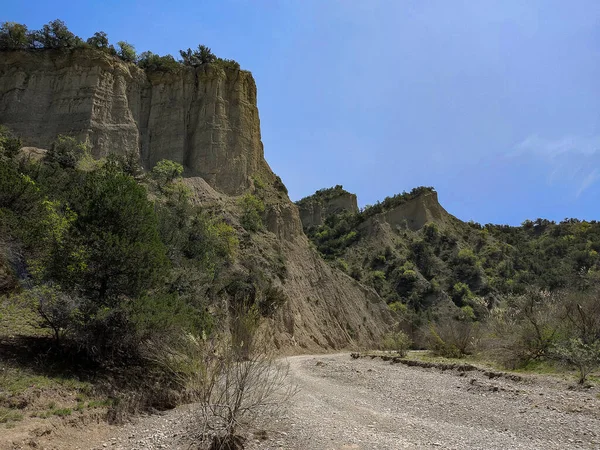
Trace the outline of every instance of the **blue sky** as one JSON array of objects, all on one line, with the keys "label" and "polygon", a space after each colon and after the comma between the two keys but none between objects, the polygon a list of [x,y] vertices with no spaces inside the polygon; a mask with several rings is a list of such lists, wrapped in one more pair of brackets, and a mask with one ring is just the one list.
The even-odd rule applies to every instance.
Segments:
[{"label": "blue sky", "polygon": [[600,219],[600,1],[505,0],[501,1],[304,0],[124,1],[32,1],[3,4],[1,20],[18,21],[34,28],[60,17],[77,34],[85,38],[99,30],[107,32],[112,42],[127,40],[138,49],[177,55],[179,49],[204,44],[221,57],[236,59],[256,77],[266,159],[276,173],[282,177],[294,201],[323,187],[339,184],[358,195],[361,206],[419,185],[435,186],[444,207],[462,220],[516,224],[539,217],[560,220],[566,217]]}]

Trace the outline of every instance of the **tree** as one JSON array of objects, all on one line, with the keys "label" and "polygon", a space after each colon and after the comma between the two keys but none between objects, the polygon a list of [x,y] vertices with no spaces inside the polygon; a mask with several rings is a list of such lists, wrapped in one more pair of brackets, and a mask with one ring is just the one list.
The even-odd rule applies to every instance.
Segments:
[{"label": "tree", "polygon": [[242,214],[240,221],[243,227],[248,231],[255,232],[263,228],[262,215],[264,213],[265,207],[264,203],[258,198],[251,194],[247,194],[241,198],[240,203],[242,210]]},{"label": "tree", "polygon": [[120,41],[116,44],[119,46],[119,50],[117,51],[117,55],[123,60],[127,62],[137,62],[137,57],[136,52],[134,46],[130,44],[125,41]]},{"label": "tree", "polygon": [[96,32],[93,36],[87,39],[86,43],[92,47],[98,49],[107,49],[109,46],[109,41],[106,33],[102,31]]},{"label": "tree", "polygon": [[7,127],[0,125],[0,160],[4,157],[10,159],[17,155],[23,145],[21,139],[14,135]]},{"label": "tree", "polygon": [[13,50],[24,49],[28,47],[28,37],[27,28],[25,25],[12,22],[3,22],[0,26],[0,50]]},{"label": "tree", "polygon": [[30,304],[31,309],[37,312],[42,321],[42,327],[51,329],[56,345],[59,346],[66,335],[73,330],[77,321],[77,317],[80,313],[80,303],[78,299],[62,291],[55,286],[47,285],[42,285],[27,291],[23,294],[25,301]]},{"label": "tree", "polygon": [[57,19],[44,25],[40,31],[34,33],[34,40],[38,43],[33,45],[48,49],[70,49],[82,45],[82,40],[71,32],[63,21]]},{"label": "tree", "polygon": [[87,144],[76,140],[75,138],[71,136],[59,135],[56,140],[52,144],[50,149],[46,155],[46,159],[51,162],[57,163],[64,168],[75,168],[80,160],[89,153],[89,148]]},{"label": "tree", "polygon": [[77,187],[65,192],[67,202],[77,216],[62,246],[48,265],[47,278],[55,280],[65,287],[79,290],[93,300],[97,306],[116,306],[123,296],[135,298],[155,284],[169,265],[166,255],[166,250],[159,237],[156,213],[153,204],[148,200],[146,190],[130,176],[118,171],[101,169],[90,172],[73,172],[70,184]]},{"label": "tree", "polygon": [[186,51],[180,50],[180,55],[181,55],[183,64],[186,65],[195,67],[204,64],[214,63],[217,59],[209,47],[203,45],[199,45],[197,50],[191,50],[189,47]]},{"label": "tree", "polygon": [[401,357],[406,357],[407,353],[409,349],[412,344],[411,340],[407,334],[400,330],[388,333],[384,336],[383,345],[384,349],[390,351],[395,351]]},{"label": "tree", "polygon": [[579,373],[578,383],[581,384],[585,383],[587,376],[600,366],[600,340],[594,342],[589,344],[584,343],[581,339],[571,339],[554,347],[553,352],[559,359],[568,364],[576,367]]},{"label": "tree", "polygon": [[138,61],[138,66],[145,70],[152,71],[156,71],[169,72],[178,70],[180,67],[180,63],[175,60],[172,55],[161,56],[150,51],[147,51],[140,54]]},{"label": "tree", "polygon": [[167,159],[163,159],[156,164],[152,170],[152,177],[158,182],[161,187],[171,182],[180,177],[183,173],[184,169],[182,165],[176,162]]}]

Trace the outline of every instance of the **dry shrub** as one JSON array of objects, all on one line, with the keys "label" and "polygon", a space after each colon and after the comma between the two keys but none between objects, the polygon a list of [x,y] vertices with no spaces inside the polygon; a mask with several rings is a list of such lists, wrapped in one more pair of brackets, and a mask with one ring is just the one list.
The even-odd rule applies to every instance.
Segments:
[{"label": "dry shrub", "polygon": [[465,355],[471,354],[474,350],[480,335],[480,328],[479,323],[466,319],[459,319],[448,317],[439,320],[429,325],[428,346],[429,350],[436,355],[451,358],[459,358]]},{"label": "dry shrub", "polygon": [[382,346],[384,350],[396,352],[400,357],[405,357],[412,344],[411,340],[407,334],[400,330],[388,333],[384,336]]},{"label": "dry shrub", "polygon": [[287,382],[288,365],[270,354],[265,346],[254,342],[255,318],[251,313],[233,317],[230,332],[211,339],[185,334],[168,342],[157,340],[148,342],[145,349],[145,357],[170,375],[187,400],[198,402],[203,435],[213,435],[212,448],[222,450],[243,448],[242,434],[260,422],[261,417],[271,416],[284,407],[295,391],[292,385]]},{"label": "dry shrub", "polygon": [[507,298],[500,307],[493,310],[488,323],[489,332],[485,343],[486,351],[507,368],[515,368],[524,366],[531,361],[545,357],[559,337],[564,320],[564,310],[562,306],[562,299],[560,295],[538,290],[530,289],[524,294]]}]

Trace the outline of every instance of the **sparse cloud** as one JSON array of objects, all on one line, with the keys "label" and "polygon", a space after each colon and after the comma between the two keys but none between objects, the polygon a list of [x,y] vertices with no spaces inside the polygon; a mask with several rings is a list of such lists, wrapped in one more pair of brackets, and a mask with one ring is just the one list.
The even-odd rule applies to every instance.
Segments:
[{"label": "sparse cloud", "polygon": [[589,187],[595,183],[600,177],[600,171],[596,168],[584,178],[580,185],[579,189],[576,196],[579,197],[579,195]]},{"label": "sparse cloud", "polygon": [[579,197],[582,193],[596,183],[600,178],[600,136],[567,136],[556,139],[548,139],[535,135],[531,135],[515,146],[508,156],[512,157],[529,156],[537,159],[548,166],[548,183],[567,182],[574,186],[575,197]]},{"label": "sparse cloud", "polygon": [[531,135],[516,146],[517,153],[522,152],[530,152],[539,156],[543,156],[552,158],[566,153],[587,155],[591,155],[600,152],[600,136],[585,137],[569,136],[554,140],[550,139],[542,138],[537,135]]}]

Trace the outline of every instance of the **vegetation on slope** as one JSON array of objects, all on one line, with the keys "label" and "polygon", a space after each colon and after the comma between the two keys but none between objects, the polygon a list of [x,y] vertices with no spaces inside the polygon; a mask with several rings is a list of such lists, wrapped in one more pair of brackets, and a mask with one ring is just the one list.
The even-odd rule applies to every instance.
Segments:
[{"label": "vegetation on slope", "polygon": [[[237,218],[217,208],[203,208],[194,204],[190,190],[181,178],[182,166],[171,161],[160,161],[150,173],[143,174],[136,156],[112,154],[98,162],[91,157],[87,145],[67,136],[59,136],[41,161],[20,152],[21,140],[0,126],[0,342],[2,358],[15,376],[77,377],[92,381],[91,390],[110,379],[98,401],[111,397],[110,406],[120,411],[132,406],[122,398],[135,399],[135,408],[165,408],[206,393],[195,372],[211,365],[215,371],[235,367],[218,365],[212,358],[228,355],[234,359],[249,356],[253,333],[261,316],[269,316],[287,299],[272,281],[285,279],[285,271],[274,274],[253,259],[250,264],[240,257],[240,239],[245,244],[262,228],[261,201],[253,196],[242,199],[242,222],[251,232],[239,225]],[[0,389],[0,407],[12,408],[15,396]]]},{"label": "vegetation on slope", "polygon": [[11,22],[4,22],[0,24],[0,51],[6,51],[27,50],[31,51],[48,49],[63,50],[86,49],[100,51],[118,58],[125,62],[132,63],[147,71],[170,72],[178,71],[183,67],[197,67],[207,64],[214,64],[227,69],[240,70],[240,65],[236,61],[215,56],[207,46],[199,45],[197,49],[180,50],[180,60],[176,60],[172,55],[161,56],[149,51],[143,52],[138,55],[133,45],[124,41],[117,42],[116,47],[110,43],[107,34],[101,31],[97,32],[91,37],[85,40],[72,33],[63,21],[57,19],[48,23],[39,30],[28,30],[27,25]]},{"label": "vegetation on slope", "polygon": [[[583,325],[575,323],[586,317],[600,315],[597,285],[600,280],[600,222],[569,219],[556,223],[541,219],[526,221],[519,227],[465,223],[447,215],[443,220],[428,223],[419,230],[413,231],[407,227],[388,225],[382,216],[367,227],[366,220],[411,201],[420,202],[420,196],[429,194],[434,189],[421,187],[385,200],[356,213],[344,212],[326,217],[322,225],[304,229],[324,258],[356,279],[374,288],[402,318],[404,328],[418,345],[424,345],[439,352],[457,356],[474,351],[476,342],[495,348],[496,355],[509,365],[522,365],[533,359],[562,355],[561,359],[574,359],[573,354],[586,355],[593,360],[600,338],[600,321]],[[299,206],[314,201],[324,202],[343,187],[317,191],[315,195],[300,201]]]}]

